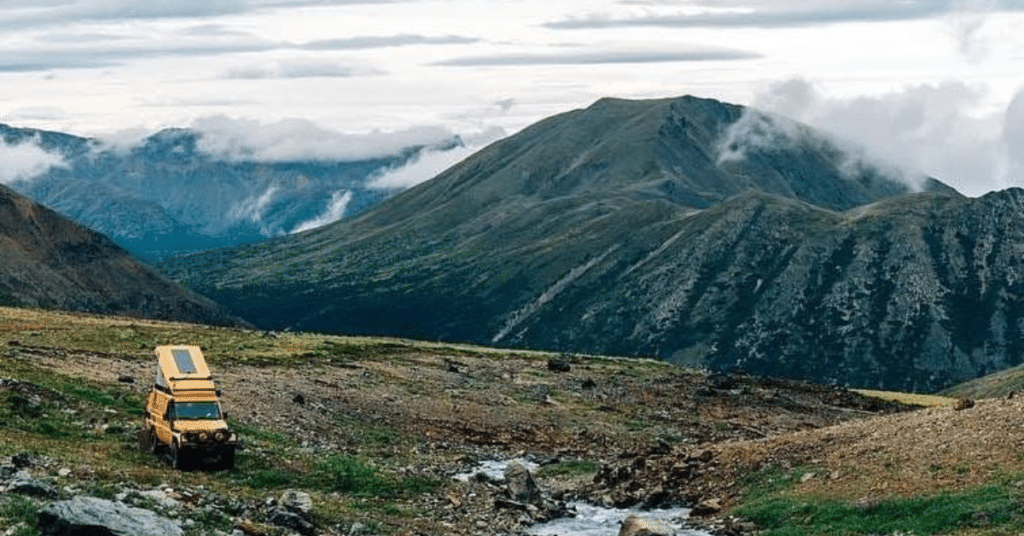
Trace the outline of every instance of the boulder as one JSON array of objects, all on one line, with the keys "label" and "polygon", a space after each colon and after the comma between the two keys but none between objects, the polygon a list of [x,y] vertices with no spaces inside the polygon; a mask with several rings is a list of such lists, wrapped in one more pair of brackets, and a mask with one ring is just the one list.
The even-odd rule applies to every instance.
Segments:
[{"label": "boulder", "polygon": [[57,502],[38,514],[37,525],[42,536],[80,534],[88,534],[92,536],[183,536],[183,529],[175,522],[146,509],[133,507],[117,502],[91,497],[76,497],[70,500]]},{"label": "boulder", "polygon": [[304,536],[315,536],[316,532],[315,526],[304,516],[298,513],[292,511],[284,507],[273,507],[268,512],[268,520],[271,524],[293,530]]},{"label": "boulder", "polygon": [[280,499],[280,504],[289,510],[302,516],[309,519],[313,506],[312,498],[308,493],[296,490],[286,490],[282,495]]},{"label": "boulder", "polygon": [[349,531],[348,536],[371,536],[374,532],[368,527],[359,522],[354,522]]},{"label": "boulder", "polygon": [[562,373],[571,371],[571,367],[569,363],[562,360],[552,359],[547,362],[547,367],[550,371]]},{"label": "boulder", "polygon": [[13,480],[28,478],[28,474],[25,472],[13,466],[0,466],[0,481]]},{"label": "boulder", "polygon": [[718,514],[722,509],[722,503],[721,499],[715,498],[711,498],[702,501],[693,507],[690,513],[691,516],[700,517]]},{"label": "boulder", "polygon": [[30,467],[33,465],[33,457],[31,453],[27,452],[23,452],[16,454],[11,457],[11,462],[14,467],[18,469],[22,469]]},{"label": "boulder", "polygon": [[57,489],[48,483],[29,478],[14,480],[7,488],[8,492],[13,493],[41,498],[57,498],[58,494]]},{"label": "boulder", "polygon": [[555,518],[573,515],[564,502],[554,500],[540,489],[529,470],[519,462],[512,462],[506,468],[504,474],[506,482],[505,494],[509,499],[495,498],[495,507],[500,509],[517,510],[525,513],[532,522],[545,522]]},{"label": "boulder", "polygon": [[617,536],[674,536],[676,533],[674,529],[667,525],[659,521],[646,519],[635,515],[630,515],[623,521]]},{"label": "boulder", "polygon": [[537,504],[543,501],[542,493],[529,470],[522,464],[518,462],[512,462],[505,468],[504,475],[506,482],[508,496],[512,500],[524,504]]}]

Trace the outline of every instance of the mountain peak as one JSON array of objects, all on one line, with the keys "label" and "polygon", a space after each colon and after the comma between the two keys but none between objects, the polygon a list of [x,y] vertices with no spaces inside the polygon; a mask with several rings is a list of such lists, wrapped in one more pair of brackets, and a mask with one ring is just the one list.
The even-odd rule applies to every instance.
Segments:
[{"label": "mountain peak", "polygon": [[[832,210],[844,210],[915,190],[898,173],[866,161],[835,144],[826,133],[739,106],[691,96],[652,100],[600,99],[591,106],[550,117],[480,151],[407,195],[395,199],[378,214],[389,220],[415,214],[424,206],[449,206],[464,217],[503,204],[517,204],[523,199],[539,201],[578,197],[599,196],[606,199],[659,200],[689,209],[704,209],[751,189],[785,197]],[[953,191],[933,180],[928,187]]]}]

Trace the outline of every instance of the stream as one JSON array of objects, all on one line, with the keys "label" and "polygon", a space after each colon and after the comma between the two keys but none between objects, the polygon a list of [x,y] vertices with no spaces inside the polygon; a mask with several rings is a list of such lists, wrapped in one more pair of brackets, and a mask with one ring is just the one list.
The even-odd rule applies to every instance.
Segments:
[{"label": "stream", "polygon": [[[709,532],[682,528],[682,524],[689,514],[689,508],[678,508],[657,510],[642,510],[638,508],[626,509],[606,508],[582,502],[573,502],[568,505],[578,513],[575,517],[558,518],[546,523],[536,524],[528,529],[529,533],[536,536],[616,536],[624,519],[633,514],[647,520],[657,521],[675,529],[676,536],[710,536]],[[538,468],[538,464],[522,459],[516,460],[489,460],[481,462],[470,471],[456,475],[456,479],[466,481],[479,473],[483,473],[493,480],[503,480],[505,467],[514,461],[518,461],[532,472]]]}]

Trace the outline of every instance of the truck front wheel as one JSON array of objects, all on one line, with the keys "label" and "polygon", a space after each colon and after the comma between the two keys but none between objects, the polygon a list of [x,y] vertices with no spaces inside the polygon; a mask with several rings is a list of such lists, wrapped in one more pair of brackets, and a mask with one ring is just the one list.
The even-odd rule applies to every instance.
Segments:
[{"label": "truck front wheel", "polygon": [[179,470],[184,470],[186,467],[187,455],[178,448],[177,442],[172,442],[170,450],[171,464],[174,469]]},{"label": "truck front wheel", "polygon": [[235,461],[236,447],[229,447],[224,450],[221,455],[221,460],[220,467],[225,470],[229,470],[234,469]]}]

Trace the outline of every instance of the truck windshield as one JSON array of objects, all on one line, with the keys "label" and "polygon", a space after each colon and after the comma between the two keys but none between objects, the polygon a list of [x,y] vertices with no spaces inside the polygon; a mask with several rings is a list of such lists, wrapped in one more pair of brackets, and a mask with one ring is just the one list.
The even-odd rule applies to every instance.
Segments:
[{"label": "truck windshield", "polygon": [[216,402],[179,402],[174,405],[175,411],[175,418],[180,419],[190,419],[194,420],[207,419],[215,420],[220,418],[220,413],[219,408]]}]

